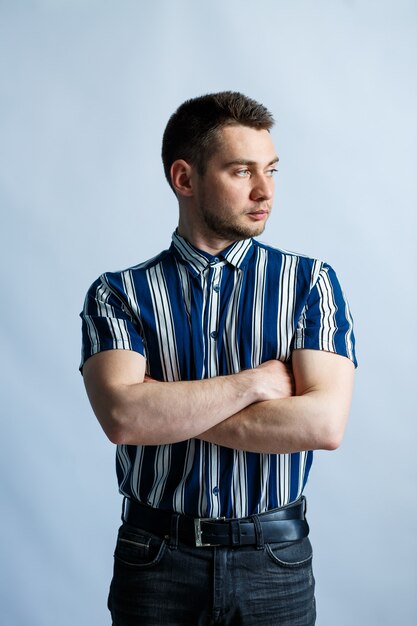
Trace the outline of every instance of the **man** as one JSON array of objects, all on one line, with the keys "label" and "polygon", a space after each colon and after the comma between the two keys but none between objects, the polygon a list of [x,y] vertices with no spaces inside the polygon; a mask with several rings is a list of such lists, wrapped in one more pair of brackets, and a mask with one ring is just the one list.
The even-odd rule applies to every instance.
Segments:
[{"label": "man", "polygon": [[262,233],[272,208],[277,157],[269,132],[274,120],[265,107],[239,93],[223,92],[188,100],[173,114],[164,133],[162,155],[166,176],[179,202],[179,222],[170,248],[151,260],[122,272],[104,274],[90,287],[83,312],[83,344],[82,369],[88,396],[98,419],[109,439],[117,445],[117,471],[120,491],[125,497],[109,600],[114,625],[205,624],[315,624],[314,582],[303,491],[310,470],[313,449],[333,450],[340,444],[349,412],[355,360],[351,315],[334,272],[326,263],[265,246],[252,238]]}]

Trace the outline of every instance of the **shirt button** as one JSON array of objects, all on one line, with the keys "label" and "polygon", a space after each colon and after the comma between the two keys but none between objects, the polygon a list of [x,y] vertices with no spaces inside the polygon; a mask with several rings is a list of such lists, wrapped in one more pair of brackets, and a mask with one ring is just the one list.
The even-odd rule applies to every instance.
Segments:
[{"label": "shirt button", "polygon": [[220,290],[220,286],[219,284],[215,284],[214,286],[213,284],[213,289],[215,292],[219,292]]},{"label": "shirt button", "polygon": [[216,331],[212,331],[210,334],[211,338],[216,339],[218,335],[218,332]]},{"label": "shirt button", "polygon": [[219,493],[219,487],[217,486],[215,486],[212,491],[214,495],[218,495]]},{"label": "shirt button", "polygon": [[215,264],[219,263],[219,259],[218,257],[214,257],[210,263],[210,265],[217,265]]}]

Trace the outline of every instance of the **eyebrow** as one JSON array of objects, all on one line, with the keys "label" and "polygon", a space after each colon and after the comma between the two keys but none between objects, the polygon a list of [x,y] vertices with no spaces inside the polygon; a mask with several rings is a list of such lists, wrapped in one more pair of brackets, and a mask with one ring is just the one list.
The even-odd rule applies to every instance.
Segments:
[{"label": "eyebrow", "polygon": [[[224,167],[227,167],[235,165],[247,165],[252,166],[257,164],[257,162],[252,160],[242,159],[237,159],[226,163]],[[267,164],[266,167],[268,167],[275,164],[280,161],[278,156],[277,156]]]}]

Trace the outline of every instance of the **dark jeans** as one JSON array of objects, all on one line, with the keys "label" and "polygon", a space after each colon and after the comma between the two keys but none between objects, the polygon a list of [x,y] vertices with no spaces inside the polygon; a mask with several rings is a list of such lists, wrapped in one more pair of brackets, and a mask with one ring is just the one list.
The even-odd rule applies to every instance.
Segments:
[{"label": "dark jeans", "polygon": [[114,574],[110,589],[109,604],[114,626],[159,625],[180,626],[236,625],[271,626],[312,626],[315,622],[314,578],[312,571],[312,549],[308,538],[292,543],[273,543],[262,546],[246,546],[237,548],[217,547],[191,547],[177,542],[176,538],[163,539],[124,523],[120,529],[115,554]]}]

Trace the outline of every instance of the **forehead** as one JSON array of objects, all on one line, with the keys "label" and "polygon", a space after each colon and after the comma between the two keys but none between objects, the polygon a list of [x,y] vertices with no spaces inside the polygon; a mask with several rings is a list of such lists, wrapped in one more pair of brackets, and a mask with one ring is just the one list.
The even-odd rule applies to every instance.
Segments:
[{"label": "forehead", "polygon": [[218,131],[217,138],[217,146],[214,152],[211,160],[220,163],[225,163],[242,160],[262,164],[268,164],[276,158],[276,151],[270,134],[267,130],[261,129],[257,129],[241,125],[230,125],[222,128]]}]

